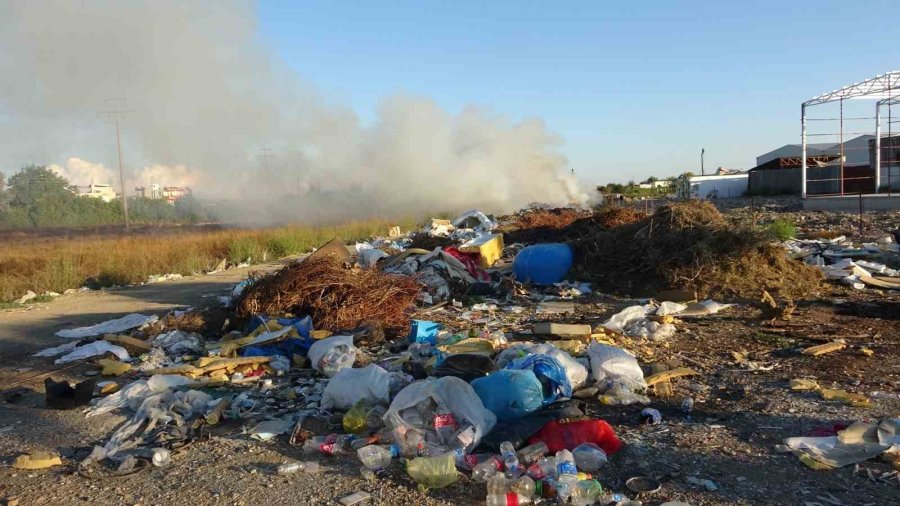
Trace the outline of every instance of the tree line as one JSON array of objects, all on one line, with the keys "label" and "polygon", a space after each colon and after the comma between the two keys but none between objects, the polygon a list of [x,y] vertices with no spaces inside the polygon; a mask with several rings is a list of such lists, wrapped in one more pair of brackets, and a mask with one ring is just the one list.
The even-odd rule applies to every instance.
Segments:
[{"label": "tree line", "polygon": [[[7,178],[0,171],[0,229],[59,228],[86,227],[118,224],[123,222],[121,203],[118,198],[106,203],[101,199],[77,195],[72,184],[65,178],[53,172],[45,166],[29,165]],[[196,199],[186,195],[173,205],[164,200],[139,197],[128,197],[129,216],[132,222],[146,224],[181,224],[211,221],[212,217]]]}]

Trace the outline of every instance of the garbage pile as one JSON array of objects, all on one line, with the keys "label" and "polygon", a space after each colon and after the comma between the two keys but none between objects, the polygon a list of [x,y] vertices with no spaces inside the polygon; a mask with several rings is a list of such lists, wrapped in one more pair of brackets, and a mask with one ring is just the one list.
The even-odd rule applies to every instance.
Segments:
[{"label": "garbage pile", "polygon": [[844,236],[827,239],[791,239],[785,242],[785,247],[793,258],[802,259],[806,264],[820,269],[826,279],[838,281],[855,289],[872,288],[900,290],[900,247],[891,235],[886,235],[872,243],[855,244]]},{"label": "garbage pile", "polygon": [[781,246],[762,233],[746,228],[730,227],[712,204],[704,201],[691,201],[671,204],[660,208],[651,216],[610,230],[600,230],[573,243],[576,276],[596,283],[601,290],[614,293],[651,294],[663,289],[693,289],[702,297],[734,296],[755,299],[763,290],[786,297],[806,295],[816,290],[820,284],[820,275],[815,269],[789,258]]}]

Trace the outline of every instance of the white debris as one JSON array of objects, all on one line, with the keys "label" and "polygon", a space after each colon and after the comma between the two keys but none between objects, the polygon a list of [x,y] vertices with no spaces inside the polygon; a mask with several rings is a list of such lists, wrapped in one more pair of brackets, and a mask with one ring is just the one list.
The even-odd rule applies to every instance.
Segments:
[{"label": "white debris", "polygon": [[159,318],[154,315],[131,314],[120,318],[111,320],[90,326],[71,329],[66,329],[58,331],[56,335],[63,338],[80,338],[96,336],[111,333],[113,334],[155,323]]},{"label": "white debris", "polygon": [[52,357],[57,356],[71,351],[79,344],[76,340],[56,347],[47,348],[31,356],[35,357]]},{"label": "white debris", "polygon": [[95,341],[95,342],[76,348],[69,353],[55,360],[55,364],[62,364],[86,358],[102,355],[108,353],[112,353],[122,361],[126,361],[130,359],[128,352],[123,348],[112,344],[107,341]]}]

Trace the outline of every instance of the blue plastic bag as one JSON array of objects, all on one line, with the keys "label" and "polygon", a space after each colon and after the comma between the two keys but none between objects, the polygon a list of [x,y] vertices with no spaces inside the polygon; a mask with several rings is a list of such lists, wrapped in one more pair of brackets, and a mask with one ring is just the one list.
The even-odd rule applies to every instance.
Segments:
[{"label": "blue plastic bag", "polygon": [[246,333],[250,333],[266,323],[275,321],[282,326],[290,326],[296,329],[301,338],[291,338],[272,344],[243,347],[238,354],[243,357],[280,355],[291,359],[293,355],[306,356],[310,348],[315,341],[309,336],[312,329],[312,319],[308,316],[301,318],[270,318],[263,315],[254,315],[245,327]]},{"label": "blue plastic bag", "polygon": [[435,346],[437,343],[437,336],[442,326],[438,323],[430,321],[418,320],[412,320],[409,341],[412,343],[428,343]]},{"label": "blue plastic bag", "polygon": [[540,382],[542,386],[543,396],[543,404],[547,405],[561,399],[566,399],[572,397],[572,387],[567,377],[565,369],[559,361],[547,355],[534,354],[513,360],[504,369],[519,370],[531,370]]},{"label": "blue plastic bag", "polygon": [[498,421],[515,421],[543,407],[543,388],[541,383],[531,370],[516,370],[504,369],[476,379],[470,383],[486,408],[497,416]]},{"label": "blue plastic bag", "polygon": [[547,243],[530,246],[523,249],[516,256],[513,263],[513,272],[518,282],[525,283],[530,283],[542,285],[548,285],[560,282],[565,278],[573,263],[572,249],[567,244],[553,243]]}]

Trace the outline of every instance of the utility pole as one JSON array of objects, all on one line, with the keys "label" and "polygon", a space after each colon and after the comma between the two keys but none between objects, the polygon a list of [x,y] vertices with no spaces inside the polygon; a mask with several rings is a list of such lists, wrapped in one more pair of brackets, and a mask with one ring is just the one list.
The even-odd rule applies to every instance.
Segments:
[{"label": "utility pole", "polygon": [[102,111],[102,113],[111,116],[114,121],[116,132],[116,139],[118,159],[118,166],[120,179],[121,193],[121,201],[123,213],[125,232],[130,231],[130,226],[127,202],[126,184],[125,182],[123,160],[120,136],[119,116],[123,115],[134,111],[130,111],[122,110],[114,105],[115,102],[123,103],[125,99],[110,99],[109,102],[113,103],[114,107],[110,110]]},{"label": "utility pole", "polygon": [[701,175],[705,175],[704,161],[705,149],[706,148],[702,148],[701,151]]}]

